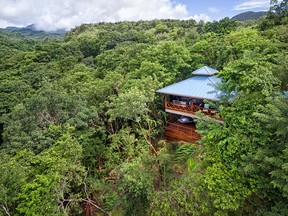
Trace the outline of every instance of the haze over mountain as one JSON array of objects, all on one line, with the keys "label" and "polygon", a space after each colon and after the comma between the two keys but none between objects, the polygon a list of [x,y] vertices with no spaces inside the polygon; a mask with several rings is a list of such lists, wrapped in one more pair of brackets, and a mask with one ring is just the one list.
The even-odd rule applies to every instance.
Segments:
[{"label": "haze over mountain", "polygon": [[37,37],[45,36],[50,35],[62,35],[66,33],[67,32],[63,29],[59,29],[55,31],[50,31],[38,30],[35,25],[36,24],[32,24],[25,27],[21,27],[9,26],[4,29],[0,29],[2,30],[10,32],[15,32],[20,33],[26,36]]}]

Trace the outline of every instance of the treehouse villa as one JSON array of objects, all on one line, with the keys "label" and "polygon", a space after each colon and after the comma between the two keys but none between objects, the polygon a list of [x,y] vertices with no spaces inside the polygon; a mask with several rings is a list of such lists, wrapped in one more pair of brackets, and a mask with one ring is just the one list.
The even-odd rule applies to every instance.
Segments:
[{"label": "treehouse villa", "polygon": [[192,73],[192,77],[157,90],[157,92],[164,95],[165,106],[165,110],[168,114],[168,118],[165,129],[165,134],[167,137],[190,142],[194,142],[202,138],[200,136],[195,130],[195,124],[194,119],[199,117],[195,113],[199,111],[204,114],[204,117],[211,118],[218,122],[223,123],[218,110],[214,109],[204,102],[204,100],[213,101],[219,101],[220,92],[215,89],[217,83],[221,83],[221,79],[215,76],[218,71],[207,66],[205,66],[193,72]]}]

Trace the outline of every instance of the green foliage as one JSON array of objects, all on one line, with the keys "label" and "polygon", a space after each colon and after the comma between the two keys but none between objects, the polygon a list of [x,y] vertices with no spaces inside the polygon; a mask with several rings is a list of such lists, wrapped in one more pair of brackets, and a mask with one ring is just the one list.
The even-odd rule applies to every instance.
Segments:
[{"label": "green foliage", "polygon": [[228,50],[229,50],[231,57],[235,59],[239,59],[245,56],[245,52],[250,51],[255,52],[252,54],[258,57],[257,54],[263,57],[260,53],[267,55],[268,53],[275,52],[275,46],[277,46],[278,45],[273,43],[273,42],[266,38],[261,36],[257,30],[248,28],[247,30],[246,28],[233,32],[225,37],[225,42],[226,40]]},{"label": "green foliage", "polygon": [[213,215],[212,206],[209,198],[207,188],[204,186],[202,176],[198,174],[190,176],[192,175],[183,176],[170,183],[170,187],[162,191],[158,191],[153,194],[153,198],[151,202],[149,215],[153,215],[158,216],[163,215],[169,215],[173,216],[180,215]]},{"label": "green foliage", "polygon": [[175,153],[176,155],[176,160],[180,162],[184,162],[188,160],[189,158],[193,158],[192,157],[197,151],[197,147],[194,147],[196,146],[190,144],[189,142],[188,144],[184,144],[182,145],[178,148],[177,148]]},{"label": "green foliage", "polygon": [[245,198],[246,198],[253,192],[250,188],[246,186],[246,182],[241,175],[237,170],[228,170],[226,166],[220,163],[216,163],[207,168],[204,177],[204,181],[207,185],[209,192],[210,197],[211,197],[213,202],[213,206],[221,211],[225,212],[225,210],[237,210]]},{"label": "green foliage", "polygon": [[192,58],[192,62],[193,68],[197,69],[207,64],[214,67],[214,68],[218,68],[223,67],[223,63],[224,65],[228,59],[228,50],[224,42],[225,38],[217,34],[209,32],[209,33],[202,35],[201,40],[199,40],[191,46],[190,51]]},{"label": "green foliage", "polygon": [[32,50],[35,43],[36,42],[28,38],[25,38],[23,35],[16,33],[4,31],[2,28],[0,31],[0,36],[1,40],[0,44],[1,50],[0,59],[1,63],[3,59],[8,59],[6,58],[12,56],[16,53],[21,53],[21,51],[30,51]]},{"label": "green foliage", "polygon": [[270,12],[267,18],[274,19],[276,25],[280,23],[286,18],[286,23],[287,25],[288,8],[288,1],[286,0],[276,1],[278,0],[272,0],[271,3],[272,6],[271,7],[269,12]]},{"label": "green foliage", "polygon": [[114,99],[111,104],[112,109],[108,110],[107,114],[111,115],[110,120],[110,121],[114,121],[117,117],[121,117],[125,119],[136,120],[134,121],[139,122],[141,117],[144,113],[148,111],[147,105],[148,99],[142,91],[136,88],[131,89],[127,91],[128,92],[120,93],[119,96]]},{"label": "green foliage", "polygon": [[140,144],[138,139],[136,139],[135,134],[131,134],[132,129],[128,127],[129,128],[123,128],[116,134],[114,134],[110,135],[111,143],[110,147],[109,148],[110,153],[109,158],[109,162],[113,164],[118,166],[122,164],[124,162],[131,161],[138,156],[141,155],[142,151],[145,150],[144,146]]},{"label": "green foliage", "polygon": [[[159,20],[131,22],[84,24],[70,31],[63,40],[29,38],[19,34],[0,31],[0,122],[1,130],[0,157],[0,215],[81,215],[85,211],[92,214],[133,215],[285,215],[287,211],[287,118],[287,28],[284,3],[273,1],[274,17],[270,16],[258,22],[240,24],[227,18],[218,21],[205,23],[192,20]],[[207,65],[219,69],[224,84],[219,87],[226,93],[220,103],[214,102],[213,106],[218,107],[224,120],[223,125],[207,119],[197,121],[197,131],[203,136],[197,147],[191,144],[171,144],[161,140],[166,116],[162,110],[162,96],[156,93],[157,89],[191,76],[191,70]],[[278,95],[281,88],[283,95]]]},{"label": "green foliage", "polygon": [[[145,215],[148,209],[150,196],[151,196],[153,191],[154,171],[150,169],[139,159],[141,158],[135,158],[134,162],[128,163],[123,163],[120,170],[120,176],[122,176],[120,183],[120,193],[123,194],[123,203],[125,211],[124,210],[124,215]],[[144,154],[143,157],[150,157]]]},{"label": "green foliage", "polygon": [[270,3],[271,6],[267,16],[265,19],[262,19],[262,23],[261,21],[259,25],[260,30],[265,30],[278,25],[287,24],[288,22],[287,18],[288,12],[288,4],[287,0],[280,0],[282,1],[275,0],[271,0]]},{"label": "green foliage", "polygon": [[[229,63],[220,74],[226,82],[229,81],[230,91],[236,88],[240,91],[248,91],[253,92],[263,90],[263,94],[267,94],[272,92],[274,90],[274,86],[278,84],[278,80],[273,76],[271,69],[273,67],[273,63],[267,62],[267,59],[257,55],[254,51],[246,51],[243,56],[243,57],[236,61]],[[234,84],[237,83],[237,86]]]},{"label": "green foliage", "polygon": [[169,77],[165,77],[165,84],[171,83],[175,78],[182,79],[187,75],[185,73],[190,67],[188,63],[191,61],[187,48],[178,45],[174,42],[170,41],[168,42],[161,43],[157,46],[153,46],[145,52],[144,51],[143,56],[147,58],[151,61],[160,63],[166,70],[168,70]]},{"label": "green foliage", "polygon": [[262,123],[264,127],[270,134],[270,146],[263,147],[263,152],[265,156],[255,158],[257,162],[262,164],[263,168],[268,175],[269,173],[270,183],[272,185],[280,190],[282,194],[282,196],[287,198],[288,194],[288,189],[286,184],[288,175],[287,170],[287,164],[288,162],[287,153],[287,103],[288,103],[287,98],[277,95],[272,99],[268,99],[266,106],[261,106],[260,111],[254,114],[258,121]]},{"label": "green foliage", "polygon": [[9,155],[3,153],[2,155],[1,153],[0,166],[0,170],[1,174],[0,181],[0,202],[1,208],[0,215],[4,214],[5,216],[6,212],[10,213],[15,211],[15,207],[17,206],[17,196],[20,191],[21,186],[25,184],[27,180],[27,169],[20,164],[19,162],[9,158]]},{"label": "green foliage", "polygon": [[[224,125],[218,126],[215,123],[200,121],[198,125],[198,131],[202,134],[203,138],[201,142],[204,146],[206,157],[204,162],[205,166],[205,182],[209,190],[209,195],[213,201],[213,206],[217,208],[215,213],[222,215],[231,212],[242,214],[260,214],[275,211],[279,203],[285,202],[286,190],[283,184],[287,175],[285,169],[286,159],[285,146],[287,141],[282,142],[283,138],[287,140],[284,130],[286,131],[286,108],[287,102],[285,97],[274,95],[278,82],[271,71],[272,65],[261,58],[257,58],[252,59],[248,53],[238,60],[228,64],[220,74],[225,82],[226,81],[225,87],[228,92],[233,92],[232,104],[222,104],[221,112],[225,121]],[[246,202],[250,202],[257,197],[257,201],[252,205],[247,206]],[[279,125],[283,129],[273,126],[275,124]],[[254,212],[253,208],[257,208],[259,212]],[[280,137],[276,136],[279,130]],[[266,202],[267,198],[271,201]]]},{"label": "green foliage", "polygon": [[[68,126],[62,129],[56,126],[52,129],[61,133],[60,137],[56,140],[54,145],[50,148],[35,156],[31,151],[25,150],[19,152],[1,167],[3,173],[7,173],[7,169],[9,166],[9,172],[12,171],[13,175],[5,175],[1,179],[1,185],[4,185],[3,197],[1,195],[1,204],[9,211],[9,207],[13,205],[17,212],[27,215],[41,215],[45,214],[54,215],[62,215],[69,211],[70,206],[65,204],[66,200],[74,196],[72,191],[81,185],[85,172],[84,168],[81,164],[82,154],[82,147],[75,139],[71,137],[72,128]],[[7,182],[7,179],[12,177],[16,178],[12,181]],[[12,189],[11,193],[7,193]],[[14,213],[15,209],[11,209]]]},{"label": "green foliage", "polygon": [[234,20],[227,17],[224,18],[218,21],[209,22],[205,24],[204,28],[204,32],[206,33],[209,32],[213,32],[221,34],[226,34],[231,32],[232,31],[236,30],[236,28],[238,25],[238,23]]}]

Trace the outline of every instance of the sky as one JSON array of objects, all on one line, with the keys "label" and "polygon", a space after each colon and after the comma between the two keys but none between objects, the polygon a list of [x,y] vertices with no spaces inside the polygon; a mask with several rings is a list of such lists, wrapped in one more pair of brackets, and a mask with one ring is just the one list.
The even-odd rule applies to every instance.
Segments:
[{"label": "sky", "polygon": [[150,20],[155,19],[193,19],[197,21],[201,20],[208,21],[220,20],[221,18],[228,17],[230,18],[240,13],[248,11],[264,11],[269,9],[269,4],[270,0],[0,0],[0,28],[4,28],[8,26],[12,26],[23,27],[31,24],[35,24],[36,28],[41,30],[52,31],[59,29],[69,30],[84,23],[110,22],[125,21]]}]

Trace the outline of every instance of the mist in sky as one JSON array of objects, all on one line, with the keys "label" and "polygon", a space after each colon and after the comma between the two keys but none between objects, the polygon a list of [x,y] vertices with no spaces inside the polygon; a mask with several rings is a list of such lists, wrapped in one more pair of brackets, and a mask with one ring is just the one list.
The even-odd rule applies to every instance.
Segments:
[{"label": "mist in sky", "polygon": [[[30,24],[35,24],[36,28],[48,31],[60,29],[68,30],[83,23],[109,22],[124,21],[132,21],[158,19],[193,19],[197,21],[201,20],[208,21],[212,21],[218,18],[214,15],[225,17],[225,13],[233,11],[237,14],[244,10],[263,8],[268,9],[270,0],[251,0],[227,1],[187,0],[80,0],[40,0],[1,0],[0,15],[0,27],[15,26],[26,26]],[[228,9],[222,9],[225,5]],[[199,8],[205,8],[201,11]]]}]

